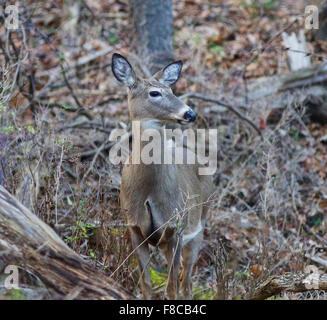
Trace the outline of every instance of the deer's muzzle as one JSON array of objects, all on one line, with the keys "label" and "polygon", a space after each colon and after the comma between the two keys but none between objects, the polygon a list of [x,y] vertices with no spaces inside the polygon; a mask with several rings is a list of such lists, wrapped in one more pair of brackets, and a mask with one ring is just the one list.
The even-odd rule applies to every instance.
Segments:
[{"label": "deer's muzzle", "polygon": [[196,115],[194,111],[193,110],[190,110],[186,111],[183,117],[185,121],[190,122],[194,122],[196,119]]}]

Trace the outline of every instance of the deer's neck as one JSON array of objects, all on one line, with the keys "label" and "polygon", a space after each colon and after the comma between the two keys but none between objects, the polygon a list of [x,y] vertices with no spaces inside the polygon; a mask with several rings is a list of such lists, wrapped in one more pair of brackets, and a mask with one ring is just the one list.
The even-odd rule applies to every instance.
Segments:
[{"label": "deer's neck", "polygon": [[136,152],[133,157],[140,158],[143,150],[149,150],[149,143],[158,153],[158,149],[160,150],[158,154],[161,159],[163,164],[163,156],[166,144],[165,123],[156,119],[146,119],[139,121],[132,121],[133,141],[133,147],[132,145],[133,153]]},{"label": "deer's neck", "polygon": [[[155,119],[148,119],[140,121],[140,129],[141,137],[145,137],[149,135],[154,134],[155,139],[158,139],[160,135],[160,141],[156,142],[157,144],[161,143],[162,149],[164,146],[164,142],[166,138],[165,135],[165,123],[162,121]],[[140,143],[141,147],[142,147],[150,142],[148,141],[142,141],[141,139]]]},{"label": "deer's neck", "polygon": [[165,127],[165,125],[162,121],[155,119],[145,119],[140,121],[141,132],[142,132],[147,129],[155,129],[157,130],[161,133]]}]

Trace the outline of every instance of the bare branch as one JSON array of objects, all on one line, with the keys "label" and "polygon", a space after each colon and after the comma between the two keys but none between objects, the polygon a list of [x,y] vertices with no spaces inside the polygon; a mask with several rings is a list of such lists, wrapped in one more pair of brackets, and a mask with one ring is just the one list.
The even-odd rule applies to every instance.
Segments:
[{"label": "bare branch", "polygon": [[234,113],[241,119],[249,123],[258,133],[261,137],[262,139],[262,133],[258,127],[249,119],[234,107],[218,99],[194,92],[190,92],[183,95],[178,98],[182,99],[189,98],[194,98],[206,101],[215,103],[224,107],[225,107]]},{"label": "bare branch", "polygon": [[67,75],[66,77],[66,72],[63,66],[61,65],[60,65],[64,79],[65,82],[74,100],[75,101],[79,108],[78,113],[85,116],[90,120],[92,120],[93,117],[87,112],[83,106],[74,92],[74,91],[71,85],[68,80]]}]

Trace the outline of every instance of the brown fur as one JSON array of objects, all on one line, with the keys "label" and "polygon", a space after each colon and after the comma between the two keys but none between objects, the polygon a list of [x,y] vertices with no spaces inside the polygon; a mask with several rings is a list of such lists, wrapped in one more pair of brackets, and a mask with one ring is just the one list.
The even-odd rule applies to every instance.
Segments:
[{"label": "brown fur", "polygon": [[[191,299],[191,275],[193,266],[197,258],[202,240],[206,214],[208,210],[207,201],[214,191],[211,176],[198,176],[198,165],[155,164],[147,165],[141,163],[124,165],[122,173],[122,180],[120,197],[122,210],[125,215],[131,236],[133,246],[136,250],[139,267],[142,275],[141,282],[143,298],[151,299],[152,293],[149,270],[150,258],[148,244],[158,245],[167,259],[169,275],[167,290],[168,299],[177,299],[179,284],[178,277],[181,255],[183,259],[182,288],[184,298]],[[159,123],[162,140],[164,138],[164,126],[167,121],[175,121],[181,119],[183,110],[188,107],[172,93],[171,89],[157,80],[162,76],[162,71],[147,80],[135,79],[135,83],[129,88],[128,101],[131,121],[138,120],[149,128],[152,124],[157,127]],[[160,88],[162,95],[160,103],[152,103],[148,93],[151,88]],[[183,247],[183,240],[192,234],[194,235]]]}]

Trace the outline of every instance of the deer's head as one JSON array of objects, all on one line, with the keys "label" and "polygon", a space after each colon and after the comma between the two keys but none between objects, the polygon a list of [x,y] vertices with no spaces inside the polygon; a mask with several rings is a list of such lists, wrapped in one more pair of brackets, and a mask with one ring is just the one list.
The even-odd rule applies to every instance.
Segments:
[{"label": "deer's head", "polygon": [[130,117],[131,121],[136,120],[158,120],[162,122],[171,121],[182,123],[187,123],[195,121],[196,115],[193,110],[173,94],[171,86],[177,82],[180,76],[182,65],[182,61],[178,61],[171,63],[148,79],[143,79],[137,76],[127,59],[119,54],[115,53],[112,58],[112,70],[117,80],[128,88],[128,101]]}]

